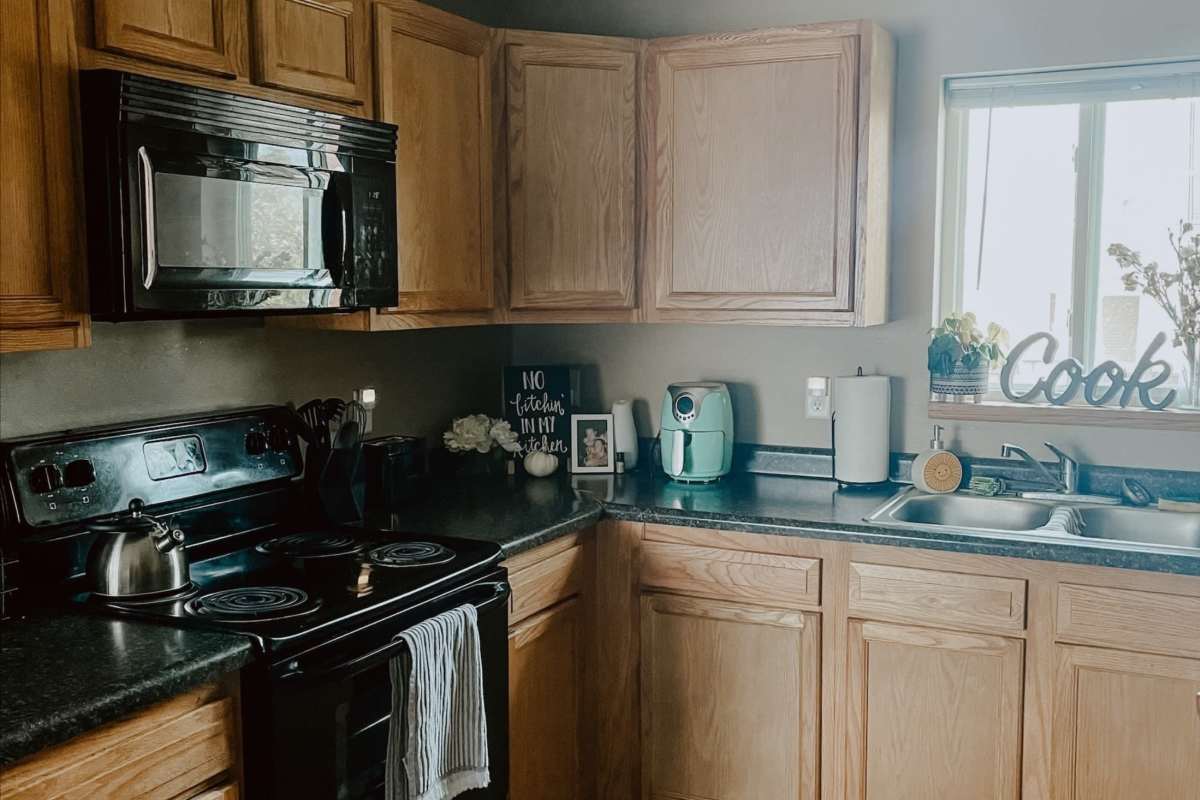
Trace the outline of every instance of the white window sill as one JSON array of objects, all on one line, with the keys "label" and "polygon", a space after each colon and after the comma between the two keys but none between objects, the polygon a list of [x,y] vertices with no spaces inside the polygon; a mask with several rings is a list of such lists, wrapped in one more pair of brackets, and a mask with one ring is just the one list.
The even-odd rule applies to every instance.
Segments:
[{"label": "white window sill", "polygon": [[1200,411],[1168,409],[1157,411],[1140,408],[1098,407],[1073,405],[1059,406],[990,401],[976,403],[971,401],[955,402],[930,400],[929,405],[929,418],[937,420],[1037,423],[1071,425],[1099,425],[1159,430],[1200,432]]}]

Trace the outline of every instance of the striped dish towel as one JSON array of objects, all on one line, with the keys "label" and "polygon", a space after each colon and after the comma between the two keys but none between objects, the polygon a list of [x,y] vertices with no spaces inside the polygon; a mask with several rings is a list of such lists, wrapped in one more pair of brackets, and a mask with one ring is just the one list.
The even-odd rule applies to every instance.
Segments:
[{"label": "striped dish towel", "polygon": [[490,781],[486,718],[483,700],[482,671],[477,615],[475,606],[465,605],[446,612],[406,630],[397,637],[407,644],[406,652],[391,659],[392,705],[386,766],[385,800],[448,800],[468,790],[486,787]]}]

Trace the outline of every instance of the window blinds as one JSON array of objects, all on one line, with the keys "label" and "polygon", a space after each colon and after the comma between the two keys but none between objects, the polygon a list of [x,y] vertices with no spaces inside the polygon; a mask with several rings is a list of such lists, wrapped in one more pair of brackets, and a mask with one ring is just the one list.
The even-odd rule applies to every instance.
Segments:
[{"label": "window blinds", "polygon": [[991,76],[952,77],[945,80],[945,102],[947,110],[1084,103],[1093,104],[1158,99],[1200,97],[1200,58],[1160,63],[1045,71]]}]

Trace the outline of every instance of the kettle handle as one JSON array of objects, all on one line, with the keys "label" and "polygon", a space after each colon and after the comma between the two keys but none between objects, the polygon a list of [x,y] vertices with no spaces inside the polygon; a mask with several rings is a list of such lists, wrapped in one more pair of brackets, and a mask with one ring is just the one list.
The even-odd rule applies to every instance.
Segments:
[{"label": "kettle handle", "polygon": [[683,429],[677,429],[672,432],[672,448],[670,474],[674,477],[680,476],[684,470],[685,432]]}]

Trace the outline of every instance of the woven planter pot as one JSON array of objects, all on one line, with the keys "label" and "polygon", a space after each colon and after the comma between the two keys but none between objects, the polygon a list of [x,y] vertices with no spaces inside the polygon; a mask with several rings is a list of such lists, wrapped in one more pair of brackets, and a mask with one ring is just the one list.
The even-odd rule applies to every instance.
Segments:
[{"label": "woven planter pot", "polygon": [[955,364],[954,368],[950,374],[930,374],[930,390],[934,393],[951,396],[976,396],[985,394],[988,390],[990,367],[985,361],[972,369],[965,366],[960,362]]}]

